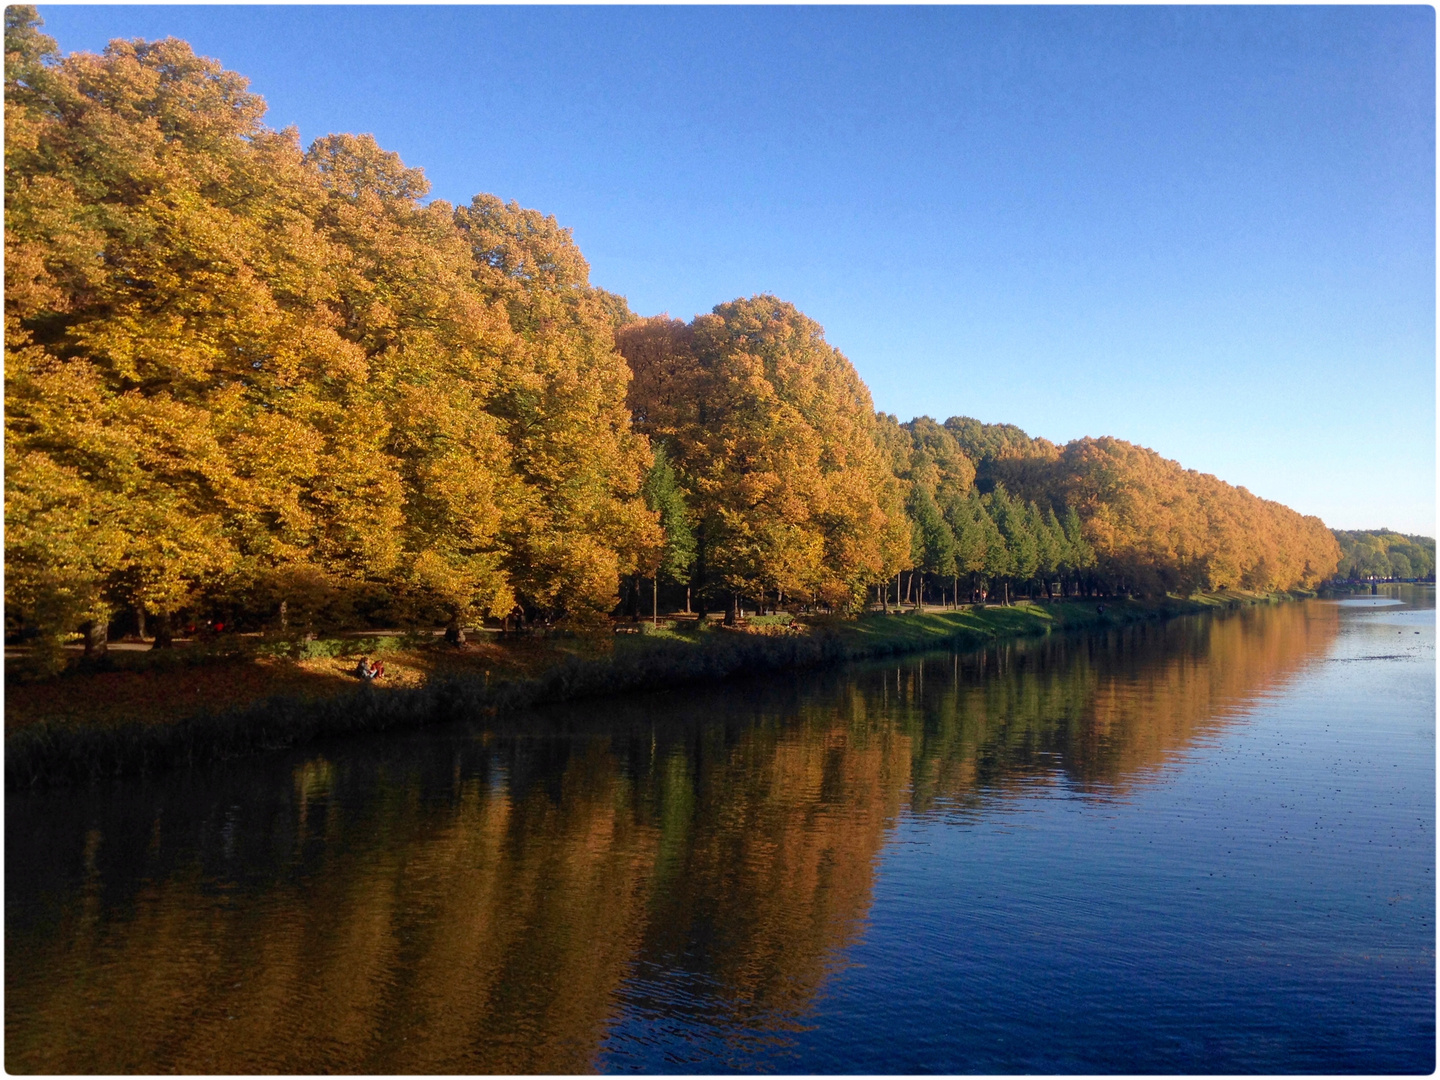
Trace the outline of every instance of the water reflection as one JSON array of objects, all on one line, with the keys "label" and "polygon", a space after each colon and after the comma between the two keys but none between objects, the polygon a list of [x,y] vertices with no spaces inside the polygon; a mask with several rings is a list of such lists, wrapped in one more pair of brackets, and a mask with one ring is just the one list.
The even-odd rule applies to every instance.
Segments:
[{"label": "water reflection", "polygon": [[1303,604],[999,647],[979,654],[862,667],[577,706],[502,725],[337,744],[318,752],[93,792],[13,795],[7,801],[6,1067],[21,1072],[571,1072],[626,1065],[622,1043],[665,1042],[667,1068],[743,1068],[758,1043],[782,1053],[787,1034],[803,1029],[817,992],[865,927],[879,854],[901,813],[979,815],[1038,785],[1059,785],[1082,798],[1121,799],[1327,653],[1339,627],[1337,605]]},{"label": "water reflection", "polygon": [[1006,789],[1062,780],[1073,789],[1098,796],[1115,795],[1153,775],[1186,746],[1216,734],[1261,695],[1277,693],[1310,662],[1326,654],[1339,628],[1335,605],[1316,604],[1247,611],[1222,618],[1186,619],[1116,631],[1107,636],[1056,637],[1037,644],[1012,644],[976,657],[951,657],[952,674],[936,661],[916,662],[885,681],[901,690],[901,724],[920,735],[913,766],[911,807],[919,813],[947,803],[970,807]]}]

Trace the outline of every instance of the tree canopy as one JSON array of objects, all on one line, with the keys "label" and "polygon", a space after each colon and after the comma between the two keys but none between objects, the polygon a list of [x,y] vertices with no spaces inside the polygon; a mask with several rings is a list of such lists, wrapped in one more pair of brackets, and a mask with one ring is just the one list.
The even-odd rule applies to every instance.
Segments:
[{"label": "tree canopy", "polygon": [[328,134],[302,149],[295,129],[272,130],[248,81],[177,41],[115,41],[101,54],[60,54],[32,7],[6,8],[5,439],[7,620],[53,641],[126,611],[149,612],[163,632],[179,612],[238,612],[253,624],[428,623],[511,617],[596,625],[617,606],[620,581],[645,576],[719,604],[745,597],[854,609],[908,572],[917,598],[929,586],[1063,591],[1307,587],[1335,572],[1412,576],[1434,574],[1434,542],[1386,534],[1346,534],[1116,438],[1080,439],[1061,447],[1009,425],[877,414],[864,382],[815,321],[771,294],[735,299],[689,321],[636,317],[623,298],[595,286],[571,232],[552,217],[485,193],[458,207],[428,197],[426,176],[364,134]]},{"label": "tree canopy", "polygon": [[696,583],[703,597],[767,591],[850,608],[862,601],[869,586],[883,579],[908,556],[909,531],[894,478],[880,455],[870,395],[848,361],[825,341],[820,327],[786,302],[764,295],[725,303],[687,325],[663,316],[631,323],[617,330],[617,344],[633,368],[630,405],[638,431],[674,447],[675,464],[696,519]]},{"label": "tree canopy", "polygon": [[1014,494],[1050,507],[1062,516],[1070,509],[1078,515],[1084,540],[1093,548],[1096,573],[1109,585],[1148,591],[1238,587],[1272,589],[1312,587],[1333,574],[1341,552],[1323,522],[1167,460],[1151,450],[1113,438],[1083,438],[1060,447],[1041,439],[1032,440],[1010,425],[983,425],[963,417],[945,422],[960,443],[979,455],[976,471],[982,485],[1003,484]]},{"label": "tree canopy", "polygon": [[1433,579],[1435,574],[1435,538],[1401,534],[1384,528],[1372,531],[1336,530],[1334,534],[1342,553],[1335,575],[1342,579],[1385,578],[1391,577]]},{"label": "tree canopy", "polygon": [[206,599],[289,600],[294,609],[360,609],[416,618],[506,614],[517,604],[535,616],[593,618],[613,606],[617,578],[657,536],[656,520],[638,492],[651,456],[625,410],[628,369],[613,347],[617,299],[588,286],[588,270],[568,234],[551,220],[483,195],[458,212],[439,199],[425,205],[426,179],[368,136],[327,135],[302,152],[293,133],[263,126],[264,105],[243,80],[176,40],[112,43],[102,55],[59,55],[31,9],[10,7],[6,27],[6,414],[8,598],[30,617],[58,627],[135,604],[162,616]]}]

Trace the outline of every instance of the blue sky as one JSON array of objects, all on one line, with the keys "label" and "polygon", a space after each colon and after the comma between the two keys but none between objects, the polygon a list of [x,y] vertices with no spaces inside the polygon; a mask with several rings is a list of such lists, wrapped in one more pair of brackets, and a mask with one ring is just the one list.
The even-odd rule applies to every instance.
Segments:
[{"label": "blue sky", "polygon": [[822,323],[888,412],[1009,422],[1056,441],[1114,434],[1345,528],[1381,526],[1435,535],[1435,15],[1430,7],[878,7],[98,7],[39,5],[62,50],[100,50],[110,38],[178,36],[251,79],[275,126],[297,125],[305,142],[332,131],[369,132],[431,178],[432,194],[458,203],[483,190],[554,215],[573,230],[597,284],[626,295],[636,312],[689,318],[735,296],[774,292]]}]

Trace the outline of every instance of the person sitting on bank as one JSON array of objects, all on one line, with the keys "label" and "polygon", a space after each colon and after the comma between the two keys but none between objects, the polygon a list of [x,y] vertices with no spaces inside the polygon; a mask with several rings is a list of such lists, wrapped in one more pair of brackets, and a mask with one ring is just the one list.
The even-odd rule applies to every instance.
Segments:
[{"label": "person sitting on bank", "polygon": [[363,680],[367,681],[371,681],[376,678],[379,672],[376,668],[371,666],[367,657],[362,656],[355,670],[354,674]]}]

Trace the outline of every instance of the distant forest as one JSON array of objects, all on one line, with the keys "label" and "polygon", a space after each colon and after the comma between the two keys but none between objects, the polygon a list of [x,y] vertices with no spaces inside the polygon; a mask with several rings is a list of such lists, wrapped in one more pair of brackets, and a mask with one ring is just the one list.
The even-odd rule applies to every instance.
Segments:
[{"label": "distant forest", "polygon": [[[270,130],[246,81],[174,40],[113,42],[103,54],[59,54],[32,7],[6,8],[5,436],[7,629],[50,640],[139,622],[164,645],[182,619],[288,631],[349,625],[473,625],[483,619],[585,626],[629,609],[800,605],[850,612],[867,605],[1040,595],[1312,587],[1336,572],[1343,550],[1323,523],[1113,437],[1057,445],[1006,425],[877,414],[864,382],[814,321],[772,295],[736,299],[690,321],[636,317],[623,298],[590,284],[588,263],[556,219],[482,193],[463,206],[428,200],[426,178],[366,135],[329,135],[302,149],[295,129]],[[1421,565],[1416,545],[1385,547],[1389,567]]]},{"label": "distant forest", "polygon": [[1336,530],[1335,535],[1340,545],[1342,556],[1334,576],[1341,579],[1396,578],[1435,579],[1436,540],[1430,537],[1398,534],[1383,528],[1375,531]]}]

